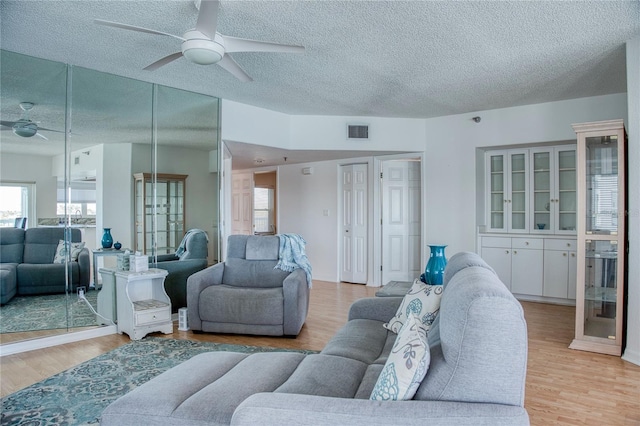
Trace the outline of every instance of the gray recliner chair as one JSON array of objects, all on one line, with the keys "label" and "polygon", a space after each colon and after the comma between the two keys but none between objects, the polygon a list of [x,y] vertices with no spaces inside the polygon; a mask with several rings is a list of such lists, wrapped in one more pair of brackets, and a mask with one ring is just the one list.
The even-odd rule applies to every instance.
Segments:
[{"label": "gray recliner chair", "polygon": [[194,232],[196,230],[192,230],[187,232],[181,245],[180,255],[173,254],[157,255],[157,265],[150,261],[150,266],[169,271],[164,283],[165,290],[171,301],[172,311],[176,313],[179,308],[187,306],[187,278],[193,274],[206,268],[208,263],[208,238],[204,231]]},{"label": "gray recliner chair", "polygon": [[274,268],[278,262],[280,241],[279,236],[263,236],[233,235],[228,238],[227,257],[225,262],[217,264],[190,276],[187,285],[187,301],[189,328],[194,331],[279,336],[297,336],[305,322],[308,311],[310,290],[306,274],[303,269],[296,269],[291,273]]}]

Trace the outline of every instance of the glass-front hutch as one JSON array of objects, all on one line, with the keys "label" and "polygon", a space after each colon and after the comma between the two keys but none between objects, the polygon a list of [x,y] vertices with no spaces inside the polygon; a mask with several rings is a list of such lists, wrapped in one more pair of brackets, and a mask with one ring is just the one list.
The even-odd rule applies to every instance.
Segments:
[{"label": "glass-front hutch", "polygon": [[[171,174],[157,174],[155,193],[151,173],[134,173],[135,189],[135,250],[150,255],[155,255],[167,254],[175,252],[185,233],[185,188],[187,175]],[[154,224],[156,228],[154,233]]]},{"label": "glass-front hutch", "polygon": [[578,172],[578,258],[575,337],[570,348],[621,356],[623,332],[626,235],[625,231],[626,221],[625,157],[626,139],[622,119],[572,125],[577,134]]}]

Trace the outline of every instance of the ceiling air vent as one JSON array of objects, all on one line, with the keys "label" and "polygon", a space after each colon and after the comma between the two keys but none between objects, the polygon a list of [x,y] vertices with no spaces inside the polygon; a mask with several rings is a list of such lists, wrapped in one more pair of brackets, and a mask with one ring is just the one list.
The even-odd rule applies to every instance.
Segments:
[{"label": "ceiling air vent", "polygon": [[348,125],[348,139],[369,139],[369,125]]}]

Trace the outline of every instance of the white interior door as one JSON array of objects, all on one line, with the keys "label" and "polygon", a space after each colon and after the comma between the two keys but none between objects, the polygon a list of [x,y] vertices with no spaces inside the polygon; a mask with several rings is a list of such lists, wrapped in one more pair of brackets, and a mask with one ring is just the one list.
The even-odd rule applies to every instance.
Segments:
[{"label": "white interior door", "polygon": [[368,183],[367,178],[367,164],[362,164],[341,166],[341,187],[342,201],[341,232],[342,240],[340,257],[341,261],[340,276],[341,281],[366,284],[367,280],[368,215],[367,204]]},{"label": "white interior door", "polygon": [[421,261],[420,257],[421,231],[421,189],[420,162],[411,160],[390,160],[382,163],[382,198],[382,283],[385,284],[390,281],[412,281],[420,275]]},{"label": "white interior door", "polygon": [[253,173],[234,173],[232,180],[232,234],[244,234],[249,235],[253,234],[253,189],[254,185],[253,180]]}]

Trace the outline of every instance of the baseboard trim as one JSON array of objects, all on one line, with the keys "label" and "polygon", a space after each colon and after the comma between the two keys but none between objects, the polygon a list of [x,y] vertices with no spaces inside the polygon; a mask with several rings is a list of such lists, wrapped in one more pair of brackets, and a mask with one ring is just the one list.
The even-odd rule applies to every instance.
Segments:
[{"label": "baseboard trim", "polygon": [[640,352],[634,351],[628,350],[630,349],[625,349],[624,353],[622,357],[623,360],[640,366]]},{"label": "baseboard trim", "polygon": [[67,333],[55,336],[46,337],[23,341],[19,342],[0,345],[0,357],[6,356],[29,351],[75,342],[117,333],[117,327],[113,325],[111,326],[105,326],[83,331]]}]

